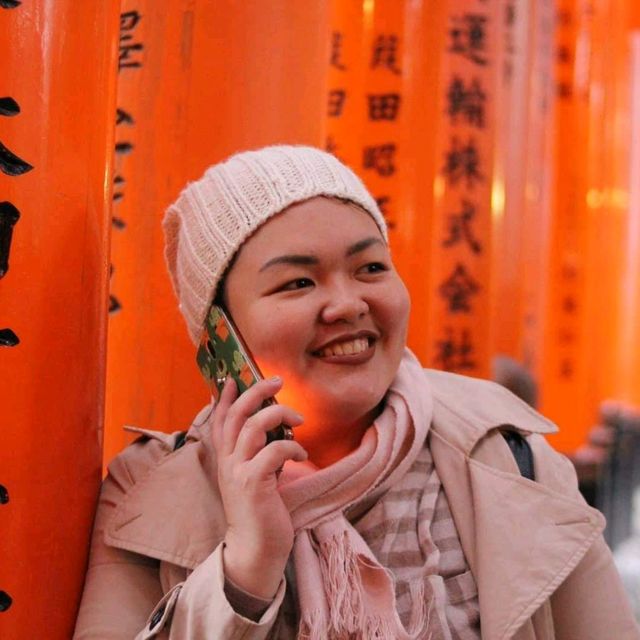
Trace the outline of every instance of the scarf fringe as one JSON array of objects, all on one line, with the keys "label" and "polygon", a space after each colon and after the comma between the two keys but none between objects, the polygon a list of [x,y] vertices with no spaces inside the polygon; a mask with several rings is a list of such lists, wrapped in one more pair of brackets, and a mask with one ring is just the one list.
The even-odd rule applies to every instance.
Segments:
[{"label": "scarf fringe", "polygon": [[430,599],[428,608],[427,605],[427,599],[424,579],[420,578],[412,581],[409,585],[409,589],[412,606],[411,616],[407,630],[410,637],[427,628],[430,618],[431,606],[434,600]]},{"label": "scarf fringe", "polygon": [[327,602],[332,603],[329,613],[329,623],[331,628],[337,632],[355,633],[363,628],[365,621],[365,608],[363,602],[363,587],[356,554],[349,543],[348,535],[345,531],[342,535],[321,542],[319,552],[320,565]]},{"label": "scarf fringe", "polygon": [[352,631],[336,628],[330,623],[322,613],[317,610],[301,621],[297,638],[301,640],[344,640],[348,637],[348,640],[397,640],[394,625],[380,616],[368,616],[361,627]]},{"label": "scarf fringe", "polygon": [[[364,603],[364,589],[360,572],[358,557],[349,543],[348,533],[344,533],[324,541],[318,545],[318,554],[327,603],[331,603],[330,611],[326,612],[317,609],[308,613],[300,622],[298,636],[299,640],[381,640],[397,640],[398,630],[396,621],[378,614],[368,613]],[[414,636],[425,628],[429,618],[423,581],[415,581],[410,587],[413,608],[408,635]]]}]

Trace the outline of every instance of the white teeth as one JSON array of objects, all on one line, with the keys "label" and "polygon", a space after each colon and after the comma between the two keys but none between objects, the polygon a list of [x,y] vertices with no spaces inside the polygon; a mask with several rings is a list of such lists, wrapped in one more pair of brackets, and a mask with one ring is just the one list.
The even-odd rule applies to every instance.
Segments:
[{"label": "white teeth", "polygon": [[323,357],[346,355],[352,355],[360,353],[366,350],[369,345],[367,338],[360,338],[343,342],[328,347],[319,352],[319,355]]}]

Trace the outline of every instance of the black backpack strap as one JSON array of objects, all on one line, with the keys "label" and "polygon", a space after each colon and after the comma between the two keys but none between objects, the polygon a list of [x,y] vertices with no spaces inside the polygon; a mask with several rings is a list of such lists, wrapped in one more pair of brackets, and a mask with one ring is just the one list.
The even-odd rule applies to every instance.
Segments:
[{"label": "black backpack strap", "polygon": [[511,430],[505,430],[501,432],[512,452],[522,476],[531,480],[535,481],[533,454],[530,445],[526,440],[519,432]]},{"label": "black backpack strap", "polygon": [[177,434],[173,449],[174,451],[181,448],[185,443],[186,441],[187,431],[182,431]]}]

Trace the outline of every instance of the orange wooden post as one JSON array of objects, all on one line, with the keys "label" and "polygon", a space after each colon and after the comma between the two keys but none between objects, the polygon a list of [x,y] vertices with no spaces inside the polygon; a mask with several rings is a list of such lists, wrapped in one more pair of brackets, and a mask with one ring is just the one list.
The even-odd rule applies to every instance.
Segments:
[{"label": "orange wooden post", "polygon": [[436,0],[422,0],[405,3],[405,37],[403,71],[403,114],[404,122],[398,158],[402,171],[402,205],[396,212],[398,224],[394,232],[394,252],[398,268],[411,293],[412,303],[408,341],[410,347],[426,367],[430,362],[434,337],[430,332],[430,317],[434,303],[431,282],[431,258],[434,234],[434,191],[441,186],[442,159],[435,147],[444,116],[441,95],[445,90],[442,79],[442,58],[447,55],[446,46],[448,23],[447,4]]},{"label": "orange wooden post", "polygon": [[630,132],[629,141],[629,190],[628,213],[626,228],[626,240],[622,248],[624,257],[621,292],[620,328],[617,355],[619,382],[618,399],[640,410],[640,9],[636,6],[629,18],[629,30],[626,38],[630,49],[630,90],[629,113]]},{"label": "orange wooden post", "polygon": [[531,49],[529,45],[535,33],[530,18],[531,11],[527,1],[510,0],[503,5],[498,17],[502,26],[499,45],[500,50],[495,97],[495,118],[497,123],[494,140],[493,194],[492,201],[493,225],[492,278],[492,304],[491,308],[493,352],[520,360],[519,345],[522,332],[523,300],[521,290],[525,265],[522,247],[524,240],[524,185],[527,162],[527,128],[530,85]]},{"label": "orange wooden post", "polygon": [[601,0],[594,4],[592,23],[593,41],[591,84],[595,98],[591,100],[589,125],[590,137],[589,185],[586,196],[588,211],[588,242],[586,272],[587,285],[585,299],[589,357],[590,393],[586,400],[593,422],[597,419],[601,401],[618,397],[622,379],[616,358],[619,335],[621,304],[625,300],[621,288],[623,277],[625,252],[621,249],[625,246],[628,217],[628,199],[630,139],[630,74],[631,50],[629,38],[628,4],[619,0]]},{"label": "orange wooden post", "polygon": [[3,440],[0,459],[0,637],[68,640],[72,634],[83,580],[96,498],[100,479],[104,381],[108,231],[117,36],[118,1],[58,2],[0,2],[0,48],[3,60],[0,70],[0,197],[0,385],[0,410]]},{"label": "orange wooden post", "polygon": [[517,359],[524,364],[537,382],[541,377],[541,362],[547,293],[546,280],[540,276],[548,270],[549,250],[549,231],[551,216],[551,180],[553,165],[553,105],[555,85],[553,79],[555,3],[551,0],[540,0],[530,5],[529,22],[531,34],[529,45],[529,97],[527,121],[523,134],[526,140],[526,146],[524,162],[525,170],[523,189],[521,238],[520,242],[521,266],[519,336],[516,354]]},{"label": "orange wooden post", "polygon": [[599,406],[603,400],[620,397],[620,389],[625,383],[619,358],[628,348],[620,334],[625,294],[620,285],[624,270],[624,246],[628,220],[628,131],[630,49],[628,39],[628,5],[614,0],[602,0],[588,5],[567,2],[561,6],[557,48],[558,96],[556,112],[556,177],[555,208],[551,234],[553,245],[549,283],[550,292],[547,342],[544,350],[543,411],[560,424],[562,432],[551,440],[561,450],[572,451],[584,442],[587,433],[598,418]]},{"label": "orange wooden post", "polygon": [[545,288],[539,275],[546,269],[548,227],[550,214],[549,181],[551,166],[552,115],[551,104],[554,7],[550,0],[533,3],[512,0],[504,5],[501,64],[496,112],[497,129],[496,134],[493,205],[494,241],[492,274],[493,280],[492,328],[494,353],[512,357],[525,366],[534,376],[538,377]]},{"label": "orange wooden post", "polygon": [[330,5],[330,51],[328,59],[326,114],[324,119],[325,137],[325,148],[357,171],[361,157],[360,143],[364,122],[362,114],[364,95],[364,19],[363,2],[359,0],[331,0]]},{"label": "orange wooden post", "polygon": [[208,400],[207,391],[195,363],[195,350],[188,338],[164,266],[161,220],[165,210],[188,180],[198,179],[206,167],[236,151],[280,142],[323,145],[327,63],[329,55],[329,9],[325,2],[282,1],[267,11],[262,0],[182,0],[170,3],[124,0],[122,32],[124,46],[140,45],[126,54],[126,62],[138,61],[142,66],[120,68],[119,105],[134,122],[123,120],[117,127],[117,142],[124,145],[118,166],[123,196],[116,204],[115,214],[126,227],[113,230],[111,294],[118,300],[119,310],[110,316],[109,329],[105,458],[106,462],[127,443],[122,427],[125,423],[169,431],[187,428],[195,412]]},{"label": "orange wooden post", "polygon": [[358,162],[355,168],[362,176],[369,190],[376,200],[388,224],[391,249],[396,250],[396,235],[402,224],[403,205],[402,200],[404,163],[399,163],[398,154],[401,150],[405,123],[403,85],[402,75],[404,71],[404,3],[393,0],[379,0],[364,4],[363,56],[364,94],[360,102],[360,117],[363,124],[358,147]]},{"label": "orange wooden post", "polygon": [[[593,419],[586,400],[590,393],[588,363],[589,337],[586,332],[585,280],[588,215],[587,207],[588,175],[588,160],[591,154],[589,128],[589,84],[590,62],[586,45],[592,36],[592,18],[586,7],[574,0],[563,0],[559,3],[556,48],[555,153],[553,211],[550,233],[551,251],[548,274],[548,303],[543,351],[541,411],[561,426],[561,433],[552,437],[552,443],[561,450],[571,451],[581,443]],[[584,46],[577,47],[579,37]]]},{"label": "orange wooden post", "polygon": [[430,342],[428,365],[470,375],[489,377],[490,333],[491,207],[493,183],[493,115],[497,66],[498,2],[452,0],[448,5],[445,46],[437,98],[442,119],[435,145],[440,170],[435,182],[434,215],[429,279],[432,308],[428,330]]}]

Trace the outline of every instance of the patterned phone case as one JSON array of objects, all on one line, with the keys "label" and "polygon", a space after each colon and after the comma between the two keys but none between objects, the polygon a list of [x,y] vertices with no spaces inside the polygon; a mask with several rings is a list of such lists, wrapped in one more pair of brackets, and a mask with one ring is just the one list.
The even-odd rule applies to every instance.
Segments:
[{"label": "patterned phone case", "polygon": [[[240,395],[258,381],[263,379],[257,366],[250,357],[249,352],[238,331],[222,308],[213,303],[207,316],[196,357],[197,362],[202,374],[209,386],[213,397],[218,401],[228,375],[234,379]],[[277,439],[293,439],[293,434],[291,428],[285,425],[280,425],[277,429],[267,434],[268,442]],[[274,404],[276,399],[268,399],[263,406]]]}]

